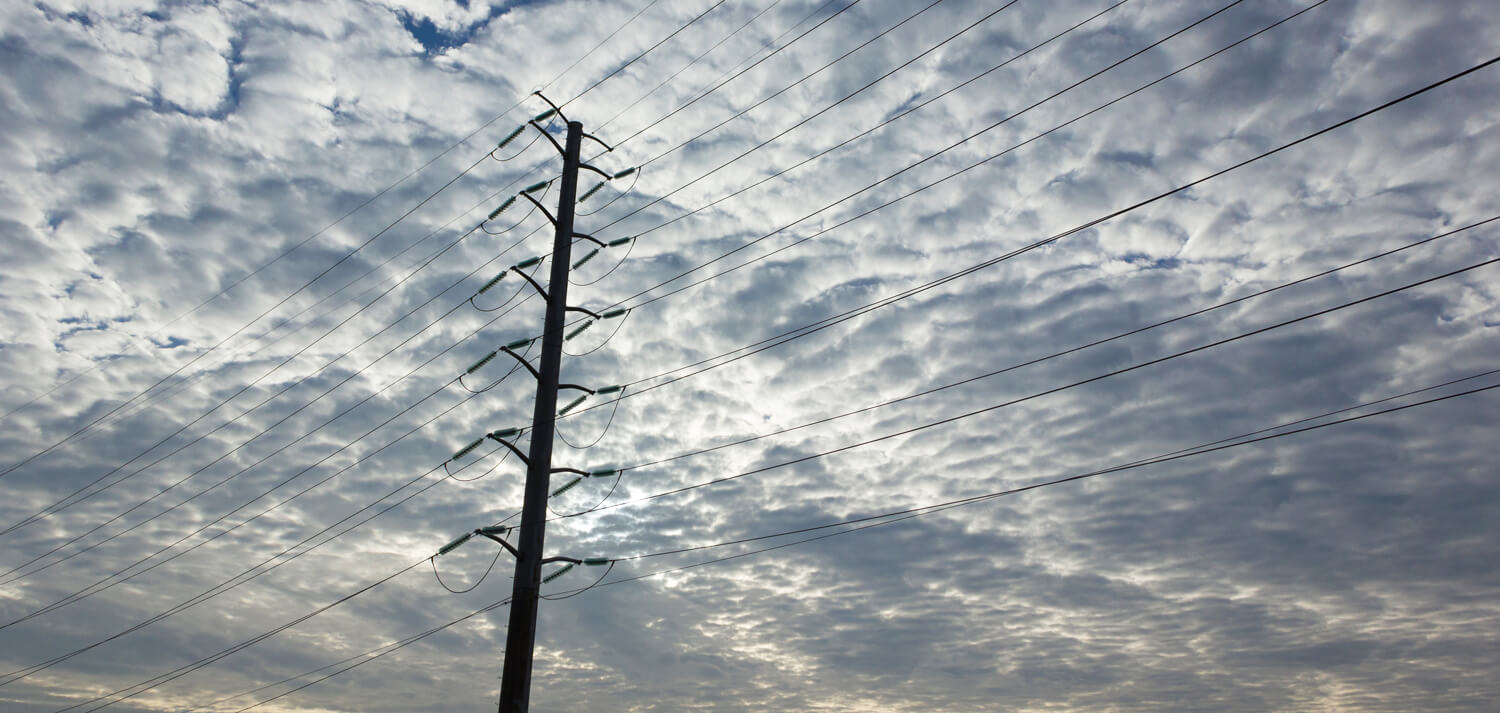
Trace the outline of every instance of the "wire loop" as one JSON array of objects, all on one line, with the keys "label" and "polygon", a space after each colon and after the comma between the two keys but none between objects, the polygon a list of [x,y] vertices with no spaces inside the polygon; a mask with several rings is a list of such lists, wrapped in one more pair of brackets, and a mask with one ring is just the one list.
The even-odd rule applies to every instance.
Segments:
[{"label": "wire loop", "polygon": [[563,353],[568,356],[577,357],[586,356],[595,352],[607,345],[621,329],[625,322],[629,317],[632,311],[627,311],[620,319],[615,328],[607,338],[598,345],[586,351],[578,353],[569,353],[564,348]]},{"label": "wire loop", "polygon": [[[461,387],[473,394],[482,394],[498,386],[518,370],[522,368],[520,363],[515,363],[507,372],[492,383],[478,390],[469,387],[463,380],[468,374],[460,375],[457,380]],[[523,358],[528,355],[535,341],[527,345],[521,355]]]},{"label": "wire loop", "polygon": [[607,270],[598,277],[588,282],[580,282],[572,280],[572,271],[570,271],[569,278],[570,285],[577,286],[590,286],[606,278],[622,265],[630,256],[637,241],[633,239],[628,243],[626,253],[616,264]]},{"label": "wire loop", "polygon": [[590,216],[598,213],[608,208],[615,202],[633,192],[643,171],[643,167],[639,167],[632,173],[632,181],[629,187],[618,193],[607,202],[592,211],[587,212],[575,210],[576,214],[580,216]]},{"label": "wire loop", "polygon": [[541,598],[554,601],[570,598],[583,593],[599,585],[610,573],[615,565],[615,561],[611,560],[608,566],[603,574],[591,584],[583,588],[564,595],[541,595]]},{"label": "wire loop", "polygon": [[613,402],[614,406],[604,428],[599,435],[589,444],[582,446],[576,445],[567,439],[560,429],[558,429],[554,425],[554,431],[559,438],[568,446],[577,450],[583,450],[597,445],[607,433],[612,425],[618,410],[620,401],[623,399],[624,389],[622,388],[619,393],[620,395]]}]

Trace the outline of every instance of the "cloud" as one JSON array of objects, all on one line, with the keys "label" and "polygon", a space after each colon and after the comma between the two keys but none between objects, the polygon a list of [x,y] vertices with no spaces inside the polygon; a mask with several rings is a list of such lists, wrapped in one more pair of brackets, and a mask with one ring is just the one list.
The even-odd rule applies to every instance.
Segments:
[{"label": "cloud", "polygon": [[[5,467],[60,442],[4,477],[0,525],[61,509],[1,536],[0,615],[7,623],[92,585],[130,578],[59,610],[0,630],[3,672],[70,653],[231,581],[246,583],[1,689],[7,711],[55,711],[210,656],[410,566],[415,568],[314,618],[112,708],[131,711],[190,710],[418,634],[509,596],[511,561],[480,538],[435,561],[448,594],[424,560],[456,535],[512,515],[522,496],[523,468],[481,447],[455,479],[433,468],[485,431],[528,423],[535,389],[523,371],[476,395],[451,380],[499,345],[539,333],[541,300],[527,297],[484,313],[466,300],[501,269],[548,250],[546,221],[514,207],[485,231],[470,230],[506,197],[556,170],[548,141],[484,152],[545,105],[524,95],[537,87],[615,148],[590,159],[606,171],[644,167],[632,192],[612,184],[584,205],[579,230],[633,244],[600,251],[568,290],[572,304],[636,306],[617,332],[606,322],[570,341],[563,379],[592,387],[629,382],[623,402],[562,419],[555,453],[566,467],[633,466],[618,481],[590,478],[555,500],[547,553],[621,558],[751,538],[1016,487],[1205,444],[1491,370],[1499,318],[1488,267],[1102,380],[1044,392],[1465,267],[1495,254],[1491,223],[1245,301],[1065,354],[1055,354],[1353,262],[1493,216],[1495,76],[1492,67],[1139,209],[1091,226],[1093,219],[1183,185],[1478,63],[1496,23],[1477,7],[1330,1],[1133,95],[1123,96],[1312,4],[1239,3],[1098,77],[1046,98],[1222,6],[1022,2],[949,39],[1002,4],[946,1],[787,89],[920,9],[894,1],[651,4],[567,1],[510,3],[40,3],[0,9],[0,314]],[[1495,695],[1494,471],[1486,445],[1495,412],[1486,393],[797,544],[826,530],[619,562],[599,589],[542,604],[532,702],[536,709],[935,710],[1485,710]],[[264,707],[269,710],[447,711],[494,705],[509,613],[503,606]],[[740,349],[933,282],[1062,232],[1065,237],[739,360]],[[1303,426],[1496,383],[1492,375],[1315,420]],[[550,594],[586,586],[602,570],[584,566],[545,587]],[[512,367],[502,354],[463,382],[488,384]],[[298,684],[290,681],[212,709],[234,710]],[[971,378],[964,384],[850,416],[847,412]],[[525,288],[508,276],[486,308]],[[725,483],[629,502],[761,468]]]}]

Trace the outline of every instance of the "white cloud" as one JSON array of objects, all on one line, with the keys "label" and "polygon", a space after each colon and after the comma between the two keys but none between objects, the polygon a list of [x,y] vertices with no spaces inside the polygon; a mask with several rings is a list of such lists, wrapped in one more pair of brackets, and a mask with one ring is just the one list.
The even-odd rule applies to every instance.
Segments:
[{"label": "white cloud", "polygon": [[[533,698],[536,708],[922,710],[1485,710],[1494,692],[1493,470],[1483,437],[1493,429],[1492,395],[1477,395],[1252,446],[1057,487],[543,604]],[[445,184],[542,104],[526,101],[431,166],[194,313],[169,321],[301,242],[547,81],[634,14],[640,3],[33,4],[0,10],[0,176],[0,405],[9,410],[93,367],[98,369],[7,417],[3,463],[15,463],[100,417],[279,302]],[[462,179],[249,329],[90,432],[6,475],[0,524],[11,525],[102,475],[114,486],[5,538],[1,570],[22,564],[182,481],[157,499],[37,564],[124,534],[24,580],[0,584],[0,618],[10,622],[225,516],[167,557],[304,491],[303,495],[172,561],[71,606],[0,631],[0,674],[85,646],[201,593],[349,516],[423,474],[483,431],[525,423],[533,390],[522,374],[477,397],[447,382],[495,346],[536,332],[540,301],[486,315],[463,301],[500,268],[546,250],[545,231],[496,256],[543,222],[533,214],[508,235],[462,234],[507,195],[554,169],[545,140],[510,162],[480,161]],[[1331,1],[1237,48],[1042,138],[1034,137],[1304,7],[1303,2],[1244,2],[1150,52],[880,185],[669,286],[766,258],[636,310],[604,347],[566,362],[565,379],[594,386],[636,380],[808,324],[968,267],[1218,170],[1481,61],[1495,22],[1477,7]],[[592,449],[557,446],[558,466],[637,464],[800,424],[1001,369],[1347,263],[1493,215],[1495,70],[1486,70],[1180,194],[829,329],[623,401],[561,422],[565,436]],[[554,554],[623,556],[760,535],[1010,488],[1203,443],[1492,369],[1499,319],[1490,268],[1262,335],[891,440],[704,488],[554,523],[547,538]],[[984,71],[1108,5],[1024,1],[730,167],[622,219],[939,42],[1001,4],[948,0],[825,72],[647,166],[636,191],[578,224],[603,239],[642,235],[617,271],[569,290],[573,302],[600,308],[748,243],[973,134],[1220,7],[1132,1],[907,117],[693,216],[663,224],[820,152]],[[457,533],[505,516],[520,501],[521,469],[512,459],[472,482],[445,482],[242,587],[1,689],[8,711],[52,711],[168,671],[267,630],[425,557]],[[1470,265],[1497,248],[1493,223],[1241,304],[882,409],[626,473],[611,503],[789,461],[1039,392]],[[730,2],[564,108],[618,147],[596,159],[608,171],[641,164],[756,103],[919,9],[893,0],[864,0],[786,50],[640,136],[624,139],[832,12],[810,0],[784,1],[696,63],[692,61],[772,2]],[[471,594],[449,595],[420,567],[327,613],[114,708],[187,710],[423,631],[509,594],[507,557]],[[502,608],[265,707],[291,711],[465,710],[494,704],[508,609]],[[545,91],[568,100],[711,6],[659,2]],[[474,582],[495,550],[478,539],[437,562],[450,585]],[[787,541],[782,539],[619,564],[614,579]],[[1004,150],[992,162],[779,253],[774,251]],[[572,513],[599,502],[610,485],[587,480],[554,504]],[[601,345],[611,330],[600,325],[567,345],[574,353]],[[591,281],[621,258],[612,247],[579,273]],[[585,568],[548,587],[582,587],[597,570]],[[1493,376],[1384,405],[1495,383]],[[376,505],[377,511],[433,481],[422,479]]]}]

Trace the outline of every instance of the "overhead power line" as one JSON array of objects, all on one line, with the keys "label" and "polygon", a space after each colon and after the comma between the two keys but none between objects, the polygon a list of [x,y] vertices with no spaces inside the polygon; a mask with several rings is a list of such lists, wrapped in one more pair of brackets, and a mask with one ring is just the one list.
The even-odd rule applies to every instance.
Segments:
[{"label": "overhead power line", "polygon": [[[1369,413],[1262,436],[1258,434],[1388,401],[1399,396],[1368,402],[1200,445],[1117,465],[1028,485],[949,501],[744,538],[610,559],[617,562],[638,560],[724,547],[855,525],[862,526],[718,558],[595,584],[576,591],[616,585],[735,560],[900,521],[894,518],[916,517],[1075,481],[1204,455],[1364,420],[1500,388],[1499,383]],[[395,651],[508,603],[508,597],[422,632],[312,670],[246,691],[199,705],[190,710],[201,710],[350,663],[359,662],[240,710],[245,711],[288,695]],[[1402,394],[1411,395],[1481,376],[1481,374]],[[111,696],[145,685],[177,671],[173,671],[140,684],[117,690]],[[220,659],[210,656],[198,660],[207,666]],[[251,640],[250,646],[268,637],[263,634]],[[247,647],[237,644],[231,653]],[[272,631],[278,633],[291,627],[285,626]],[[398,572],[410,571],[414,564]]]},{"label": "overhead power line", "polygon": [[[1413,98],[1499,61],[1497,57],[1291,141],[1194,180],[1037,241],[869,304],[740,348],[749,349],[853,315],[866,313],[872,309],[887,306],[1074,235],[1187,190]],[[796,240],[789,244],[725,270],[629,306],[634,309],[675,295],[842,227],[982,165],[1063,127],[1065,123],[927,184]],[[748,246],[741,246],[615,303],[612,307],[624,306],[626,302],[699,270]],[[629,382],[631,387],[719,358],[714,357]],[[827,209],[826,207],[762,236],[751,243],[766,239]],[[666,384],[642,388],[634,388],[620,398],[631,398]],[[574,412],[582,413],[607,404],[597,404]],[[840,202],[851,198],[858,193],[844,197]]]},{"label": "overhead power line", "polygon": [[[746,444],[861,414],[966,385],[1123,339],[1265,296],[1443,239],[1500,220],[1500,214],[1492,217],[1372,255],[1266,288],[1106,337],[945,384],[811,421],[754,436],[745,437],[717,445],[619,468],[623,472],[650,467]],[[689,375],[694,375],[751,356],[753,352],[738,355]],[[815,327],[814,332],[834,325],[830,323]],[[760,349],[767,349],[786,343],[782,341]],[[732,355],[739,350],[734,350],[719,357]],[[813,333],[803,332],[798,337]]]},{"label": "overhead power line", "polygon": [[[464,169],[457,175],[351,251],[346,254],[268,309],[263,311],[229,335],[219,340],[165,376],[159,379],[144,389],[133,394],[123,402],[90,421],[81,428],[73,432],[61,440],[56,442],[18,462],[11,465],[0,471],[0,478],[5,476],[93,427],[177,375],[230,340],[241,334],[247,329],[306,290],[318,281],[376,240],[455,183],[489,157],[488,151],[485,155]],[[515,102],[512,106],[471,132],[462,139],[450,146],[427,162],[348,213],[259,268],[222,290],[185,313],[175,318],[163,328],[194,312],[218,298],[254,274],[285,257],[302,245],[321,234],[387,192],[422,170],[484,130],[524,102],[530,95]],[[648,7],[655,4],[653,0],[610,34],[606,41],[632,22]],[[645,52],[627,62],[609,76],[611,76],[628,67],[646,55]],[[601,42],[579,59],[580,61],[590,55],[605,43]],[[563,70],[544,86],[549,86],[569,70]],[[49,394],[62,386],[57,385],[37,399]],[[605,80],[601,80],[589,88],[591,90]],[[90,372],[101,367],[96,366],[87,371]],[[684,27],[671,34],[677,34]]]},{"label": "overhead power line", "polygon": [[[617,469],[621,473],[692,457],[752,442],[874,410],[1009,372],[1018,369],[1181,321],[1229,306],[1235,305],[1333,274],[1451,236],[1500,220],[1499,215],[1475,223],[1388,250],[1354,261],[1251,293],[1231,300],[1223,301],[1148,325],[979,375],[893,399],[888,400],[840,414],[785,428],[769,433],[744,438],[718,445],[633,465],[624,466]],[[282,551],[251,568],[227,580],[225,584],[257,570],[267,562],[274,560],[336,527],[349,519],[349,517]],[[429,470],[380,498],[377,503],[399,492],[418,480],[425,478],[434,471]],[[1448,385],[1455,382],[1443,384],[1389,398],[1397,398]],[[222,584],[208,590],[215,596],[228,590],[219,588]],[[1466,377],[1460,381],[1487,375],[1494,372],[1485,372],[1476,376]],[[244,580],[231,585],[236,587],[248,581]],[[181,610],[174,608],[165,615]],[[204,600],[195,598],[194,605]],[[602,505],[602,501],[589,510]],[[284,561],[274,566],[279,567]]]},{"label": "overhead power line", "polygon": [[609,505],[600,506],[586,514],[642,503],[807,462],[946,425],[1061,392],[1208,350],[1353,307],[1462,274],[1500,262],[1500,258],[1492,258],[1438,275],[1351,301],[1221,339],[1090,377],[1015,398],[993,405],[831,449],[786,461]]}]

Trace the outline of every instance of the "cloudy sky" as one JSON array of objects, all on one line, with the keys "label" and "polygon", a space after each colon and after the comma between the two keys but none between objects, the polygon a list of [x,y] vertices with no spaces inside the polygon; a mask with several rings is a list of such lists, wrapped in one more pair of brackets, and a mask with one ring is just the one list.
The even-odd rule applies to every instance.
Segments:
[{"label": "cloudy sky", "polygon": [[[559,421],[555,466],[626,469],[553,497],[547,554],[621,560],[571,571],[545,586],[538,626],[533,711],[1492,711],[1500,659],[1500,479],[1492,452],[1500,399],[1500,233],[1500,64],[1500,21],[1484,4],[1451,0],[1017,0],[580,0],[245,3],[49,0],[0,7],[0,489],[0,709],[21,713],[69,711],[477,711],[496,704],[512,562],[484,539],[428,562],[446,541],[518,510],[523,472],[492,443],[451,459],[485,431],[528,425],[535,387],[504,355],[457,381],[478,358],[541,329],[542,307],[514,275],[474,296],[502,268],[550,252],[550,226],[524,200],[489,222],[484,217],[525,186],[557,175],[556,153],[534,129],[490,151],[550,98],[613,148],[585,147],[602,170],[638,169],[580,203],[577,229],[616,244],[573,272],[572,304],[633,309],[568,341],[564,381],[629,387]],[[1171,455],[1186,456],[940,509],[929,507]]]}]

